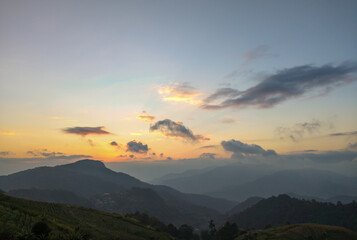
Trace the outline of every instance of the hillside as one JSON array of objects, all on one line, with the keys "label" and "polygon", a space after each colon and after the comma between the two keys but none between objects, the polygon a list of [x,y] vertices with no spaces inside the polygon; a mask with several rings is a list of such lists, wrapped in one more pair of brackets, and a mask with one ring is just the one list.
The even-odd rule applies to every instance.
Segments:
[{"label": "hillside", "polygon": [[238,226],[248,228],[259,228],[261,229],[267,226],[281,226],[289,223],[293,224],[298,223],[315,223],[327,225],[332,225],[345,227],[354,231],[357,231],[357,203],[355,202],[347,204],[339,204],[335,205],[331,203],[327,203],[312,201],[301,200],[289,197],[288,195],[280,195],[276,197],[274,196],[260,201],[256,204],[245,210],[237,214],[230,216],[228,220],[237,224]]},{"label": "hillside", "polygon": [[168,234],[160,232],[135,220],[116,213],[109,213],[91,209],[61,204],[47,203],[31,201],[12,197],[0,193],[0,225],[2,226],[0,230],[0,239],[4,240],[12,239],[11,235],[16,235],[17,237],[29,235],[34,224],[40,221],[45,221],[51,229],[51,239],[64,239],[64,237],[80,233],[90,236],[90,239],[102,240],[117,239],[137,240],[152,239],[161,239],[165,240],[172,239]]},{"label": "hillside", "polygon": [[234,239],[237,240],[285,240],[289,239],[294,240],[323,240],[357,240],[357,233],[353,232],[342,227],[330,226],[314,224],[292,224],[294,225],[289,225],[261,230],[252,230],[242,234]]},{"label": "hillside", "polygon": [[[32,200],[39,200],[49,202],[69,203],[109,211],[118,211],[126,213],[145,210],[166,223],[174,223],[178,226],[182,224],[187,223],[197,226],[201,226],[206,223],[210,219],[218,219],[222,217],[219,211],[224,212],[233,207],[236,203],[231,201],[195,194],[185,194],[169,187],[149,184],[141,181],[127,174],[113,171],[105,167],[103,163],[99,161],[89,160],[82,160],[74,163],[52,167],[41,167],[20,172],[6,176],[0,176],[0,188],[6,191],[10,194]],[[109,194],[112,198],[110,200],[119,202],[113,202],[105,201],[100,205],[94,203]],[[164,202],[164,207],[156,207],[156,205],[151,203],[156,202],[157,198]],[[131,195],[127,193],[139,192],[146,196],[138,201],[137,194]]]}]

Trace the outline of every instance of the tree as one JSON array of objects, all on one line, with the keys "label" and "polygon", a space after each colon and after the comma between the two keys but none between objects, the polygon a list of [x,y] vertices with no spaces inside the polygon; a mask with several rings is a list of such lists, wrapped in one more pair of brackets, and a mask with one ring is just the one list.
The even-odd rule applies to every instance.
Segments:
[{"label": "tree", "polygon": [[216,232],[217,231],[213,220],[211,219],[209,222],[209,232],[210,236],[214,236]]}]

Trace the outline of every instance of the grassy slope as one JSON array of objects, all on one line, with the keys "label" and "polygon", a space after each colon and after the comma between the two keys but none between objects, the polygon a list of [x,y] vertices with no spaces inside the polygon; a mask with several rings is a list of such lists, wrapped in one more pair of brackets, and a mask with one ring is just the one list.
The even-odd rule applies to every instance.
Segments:
[{"label": "grassy slope", "polygon": [[321,225],[315,224],[305,223],[307,224],[295,224],[261,230],[254,230],[247,233],[236,238],[236,240],[245,240],[243,239],[256,240],[357,240],[357,233],[342,227]]},{"label": "grassy slope", "polygon": [[69,205],[38,202],[15,198],[0,193],[0,225],[4,226],[5,221],[7,226],[11,226],[18,229],[17,231],[24,231],[24,228],[30,228],[36,222],[45,217],[54,233],[66,233],[78,226],[90,234],[93,239],[123,239],[127,240],[152,239],[161,239],[159,240],[173,239],[166,234],[156,231],[150,227],[142,225],[134,219],[127,218],[119,214],[109,213],[104,212],[81,207],[77,207]]}]

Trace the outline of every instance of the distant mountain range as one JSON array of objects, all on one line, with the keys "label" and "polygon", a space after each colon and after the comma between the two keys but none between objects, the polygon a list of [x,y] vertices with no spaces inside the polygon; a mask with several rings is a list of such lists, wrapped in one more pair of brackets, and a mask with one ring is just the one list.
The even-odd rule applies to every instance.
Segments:
[{"label": "distant mountain range", "polygon": [[113,171],[107,168],[101,161],[87,160],[82,160],[74,163],[52,167],[41,167],[20,172],[6,176],[0,176],[0,189],[7,191],[12,195],[29,199],[52,202],[77,204],[83,206],[88,206],[104,210],[125,212],[146,211],[168,223],[173,223],[177,225],[185,223],[197,226],[202,224],[206,225],[210,219],[220,219],[222,214],[219,211],[224,212],[233,207],[236,203],[232,201],[195,194],[185,194],[169,187],[149,184],[141,181],[127,174]]},{"label": "distant mountain range", "polygon": [[[350,177],[331,172],[312,169],[304,169],[273,171],[268,167],[252,165],[239,165],[235,164],[198,171],[198,170],[180,174],[171,175],[155,180],[156,183],[166,185],[177,189],[183,192],[193,192],[231,200],[241,202],[252,196],[267,197],[274,195],[285,193],[293,193],[302,196],[309,196],[313,198],[327,199],[340,196],[350,196],[350,199],[357,195],[357,177]],[[347,197],[344,201],[348,201]]]},{"label": "distant mountain range", "polygon": [[265,199],[259,201],[245,210],[232,215],[228,218],[228,222],[235,222],[238,226],[246,228],[264,228],[268,226],[280,226],[288,224],[305,223],[316,223],[328,225],[341,226],[345,227],[354,231],[357,231],[357,203],[353,202],[348,204],[337,204],[317,202],[313,200],[309,201],[292,198],[284,194],[276,197],[275,196]]}]

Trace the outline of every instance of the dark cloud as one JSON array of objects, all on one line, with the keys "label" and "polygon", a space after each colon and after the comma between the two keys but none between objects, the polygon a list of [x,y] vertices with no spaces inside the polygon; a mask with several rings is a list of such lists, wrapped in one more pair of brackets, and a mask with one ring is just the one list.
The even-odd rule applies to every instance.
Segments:
[{"label": "dark cloud", "polygon": [[51,158],[65,156],[65,154],[61,152],[48,152],[47,149],[43,149],[41,150],[37,150],[27,151],[26,153],[27,155],[31,155],[33,157],[40,157]]},{"label": "dark cloud", "polygon": [[352,131],[350,132],[342,132],[329,134],[329,136],[335,137],[338,136],[352,136],[357,135],[357,131]]},{"label": "dark cloud", "polygon": [[316,120],[312,120],[311,122],[298,123],[296,124],[292,127],[277,127],[275,131],[278,136],[282,139],[289,139],[295,142],[302,138],[306,133],[311,134],[315,132],[318,132],[321,127],[322,127],[322,123],[320,121]]},{"label": "dark cloud", "polygon": [[118,146],[118,143],[115,141],[113,141],[109,144],[112,146]]},{"label": "dark cloud", "polygon": [[[228,96],[222,101],[216,104],[207,103],[202,105],[202,108],[210,110],[221,109],[230,107],[239,108],[253,107],[262,108],[269,108],[292,98],[296,98],[315,89],[321,89],[327,92],[337,86],[354,81],[357,79],[353,74],[357,72],[357,64],[353,63],[345,63],[338,66],[328,65],[317,67],[310,65],[305,65],[289,68],[279,71],[275,74],[265,77],[263,81],[239,94],[239,96],[235,97]],[[207,99],[215,98],[217,92],[206,98]],[[223,95],[217,95],[221,97]]]},{"label": "dark cloud", "polygon": [[268,149],[270,150],[264,150],[261,146],[254,144],[247,144],[237,140],[231,139],[233,140],[226,141],[222,141],[221,144],[224,149],[224,150],[228,151],[233,152],[232,158],[241,158],[247,156],[277,156],[277,154],[274,150]]},{"label": "dark cloud", "polygon": [[229,88],[218,88],[215,93],[211,94],[211,95],[204,99],[204,103],[207,104],[213,101],[224,98],[232,98],[236,97],[241,94],[241,92],[235,89]]},{"label": "dark cloud", "polygon": [[135,156],[133,155],[129,155],[130,158],[135,158]]},{"label": "dark cloud", "polygon": [[127,151],[135,153],[147,153],[149,149],[147,144],[144,145],[144,144],[140,142],[137,142],[134,140],[127,143]]},{"label": "dark cloud", "polygon": [[215,148],[218,146],[216,145],[208,145],[200,147],[200,149],[206,149]]},{"label": "dark cloud", "polygon": [[10,155],[11,152],[7,151],[2,151],[1,153],[0,151],[0,156],[6,156]]},{"label": "dark cloud", "polygon": [[152,153],[153,156],[157,156],[156,155],[155,151],[154,153]]},{"label": "dark cloud", "polygon": [[91,134],[96,135],[104,135],[111,134],[111,133],[104,130],[105,127],[104,126],[100,126],[98,127],[78,127],[66,128],[62,130],[66,133],[73,134],[84,136]]},{"label": "dark cloud", "polygon": [[166,160],[174,160],[170,157],[167,157]]},{"label": "dark cloud", "polygon": [[195,135],[189,128],[185,127],[182,123],[178,123],[168,119],[167,119],[156,122],[155,124],[154,124],[150,126],[150,131],[153,132],[159,132],[163,135],[167,137],[181,138],[192,142],[205,141],[210,140],[210,139],[202,135]]},{"label": "dark cloud", "polygon": [[215,159],[215,155],[217,154],[214,153],[202,153],[199,158],[206,159]]},{"label": "dark cloud", "polygon": [[160,157],[163,157],[165,155],[162,153],[160,153]]}]

